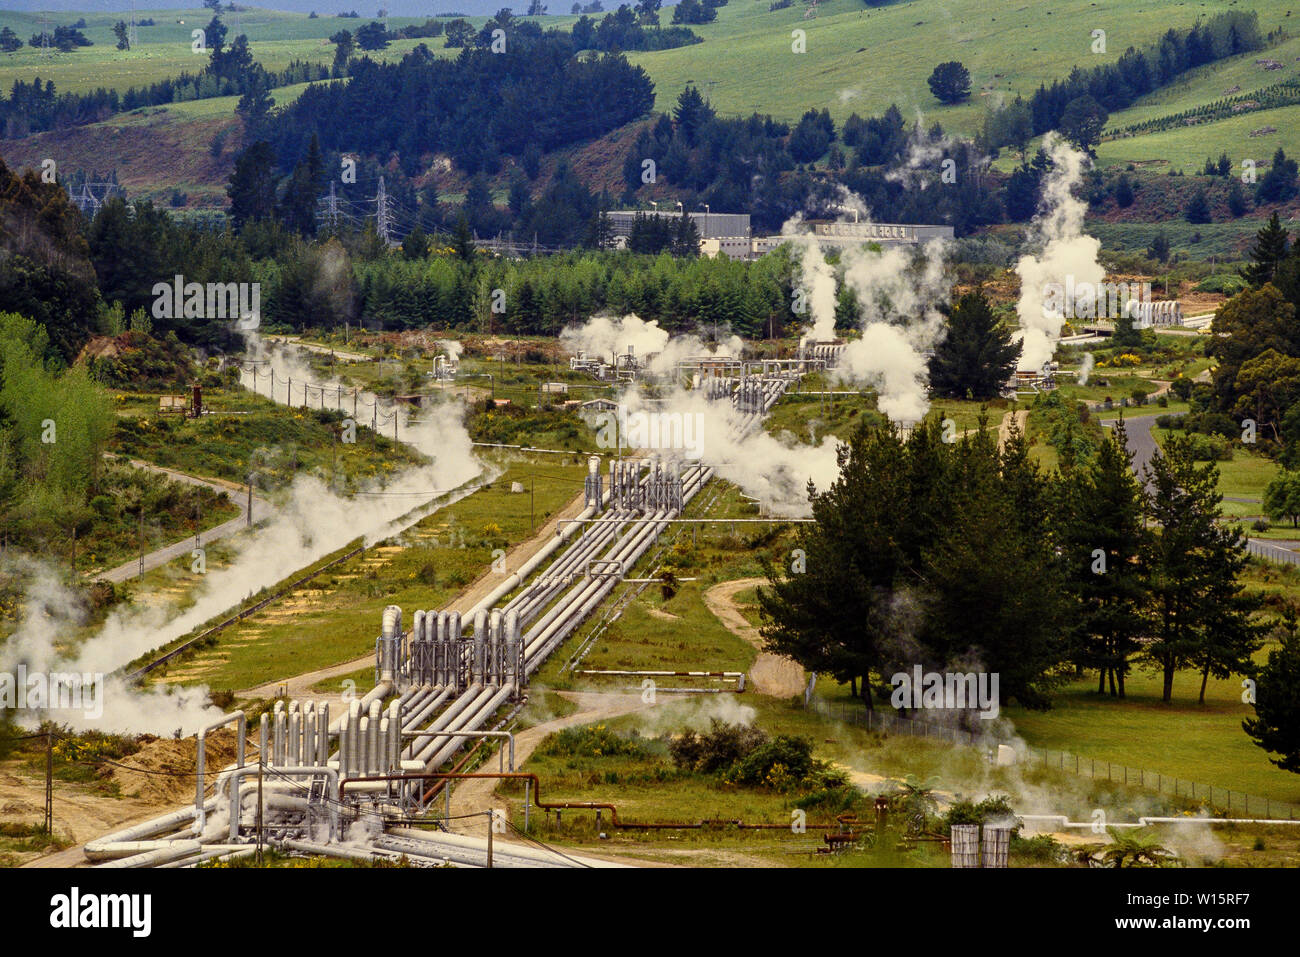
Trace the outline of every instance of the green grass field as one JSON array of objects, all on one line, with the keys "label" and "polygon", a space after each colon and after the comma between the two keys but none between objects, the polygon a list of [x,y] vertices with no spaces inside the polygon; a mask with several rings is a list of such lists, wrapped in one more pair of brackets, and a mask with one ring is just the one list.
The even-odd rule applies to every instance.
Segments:
[{"label": "green grass field", "polygon": [[[1189,28],[1196,19],[1238,6],[1233,0],[1137,5],[1124,1],[1055,0],[1049,4],[979,0],[916,0],[868,9],[856,0],[827,0],[809,20],[800,5],[770,12],[762,0],[736,0],[719,9],[716,22],[692,27],[704,43],[666,51],[632,52],[628,59],[644,67],[656,84],[657,110],[669,109],[684,86],[694,82],[723,115],[747,115],[755,111],[794,121],[807,109],[827,108],[838,122],[852,113],[875,114],[895,103],[910,120],[918,111],[948,128],[971,135],[980,128],[988,105],[1066,76],[1072,68],[1113,61],[1130,45],[1146,46],[1170,27]],[[129,52],[117,52],[111,28],[121,13],[86,13],[92,47],[46,56],[28,46],[0,57],[0,90],[17,79],[52,78],[60,90],[82,92],[102,86],[124,88],[203,68],[204,55],[191,51],[191,30],[206,25],[211,13],[199,9],[184,11],[138,11],[157,20],[157,26],[140,28],[140,46]],[[239,29],[248,36],[256,58],[268,69],[280,69],[296,58],[328,64],[334,53],[328,35],[369,22],[254,9],[239,14]],[[1186,80],[1111,118],[1111,127],[1179,111],[1220,97],[1223,90],[1238,84],[1246,92],[1277,82],[1293,71],[1264,71],[1251,56],[1200,69]],[[1102,145],[1103,162],[1166,157],[1176,148],[1188,147],[1199,165],[1205,151],[1227,148],[1241,131],[1216,124],[1175,132],[1181,139],[1167,145],[1157,137],[1113,141]],[[974,93],[967,103],[945,107],[930,94],[925,79],[940,59],[960,59],[972,73]],[[1283,0],[1252,2],[1265,32],[1284,23],[1289,7]],[[394,61],[423,41],[437,55],[453,55],[438,39],[396,41],[374,58]],[[0,26],[11,26],[25,42],[38,29],[37,14],[0,11]],[[1300,50],[1300,40],[1288,40],[1267,54],[1289,63]],[[1092,53],[1092,32],[1107,30],[1107,52]],[[575,17],[542,17],[542,26],[567,28]],[[806,53],[792,52],[794,30],[806,31]],[[55,24],[72,22],[82,14],[62,13],[51,18]],[[392,17],[390,29],[423,20]],[[1279,121],[1284,146],[1295,136]],[[1251,124],[1256,114],[1224,122]],[[228,27],[234,27],[233,14],[224,15]],[[487,18],[468,18],[477,26]]]},{"label": "green grass field", "polygon": [[[373,650],[374,635],[383,607],[394,602],[408,609],[440,607],[491,566],[494,548],[507,547],[528,537],[534,524],[540,525],[581,490],[585,466],[547,456],[544,460],[518,456],[502,460],[505,470],[491,485],[432,514],[399,537],[347,562],[224,632],[218,642],[168,667],[165,681],[206,684],[213,688],[237,690],[355,658]],[[536,483],[531,510],[529,496],[509,493],[511,482]],[[360,687],[374,683],[363,668],[357,675]]]}]

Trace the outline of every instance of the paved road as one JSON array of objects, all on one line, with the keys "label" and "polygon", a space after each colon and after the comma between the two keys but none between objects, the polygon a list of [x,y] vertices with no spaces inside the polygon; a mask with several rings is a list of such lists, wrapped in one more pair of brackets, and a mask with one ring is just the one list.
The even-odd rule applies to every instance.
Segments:
[{"label": "paved road", "polygon": [[[1158,447],[1151,430],[1158,415],[1145,415],[1124,419],[1127,432],[1127,446],[1133,458],[1133,467],[1140,480],[1144,478],[1143,468],[1150,461]],[[1294,549],[1300,548],[1300,541],[1246,538],[1247,548],[1254,555],[1273,561],[1300,565],[1300,553]],[[1235,501],[1255,502],[1249,499]],[[1150,487],[1149,480],[1146,484],[1149,491]]]},{"label": "paved road", "polygon": [[[219,492],[226,492],[239,510],[239,516],[219,525],[199,533],[199,544],[215,541],[232,535],[248,526],[246,494],[238,484],[212,479],[204,479],[137,460],[127,460],[134,467],[164,475],[171,480],[209,488]],[[146,554],[143,560],[143,572],[162,566],[178,557],[187,556],[195,549],[195,536],[190,535],[177,542]],[[90,576],[116,583],[124,582],[141,574],[141,559],[137,557],[119,566]],[[269,514],[271,507],[269,502],[254,495],[253,509],[255,518],[259,519]]]},{"label": "paved road", "polygon": [[[1156,441],[1151,431],[1159,415],[1153,414],[1123,418],[1127,436],[1127,446],[1132,458],[1133,472],[1150,488],[1150,483],[1146,481],[1144,473],[1145,466],[1150,462],[1158,448]],[[1104,427],[1110,427],[1115,420],[1104,422]]]}]

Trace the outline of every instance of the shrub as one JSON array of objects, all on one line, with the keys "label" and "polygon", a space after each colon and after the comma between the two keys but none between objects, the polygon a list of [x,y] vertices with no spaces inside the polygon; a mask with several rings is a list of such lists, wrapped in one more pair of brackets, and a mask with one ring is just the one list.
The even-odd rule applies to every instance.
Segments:
[{"label": "shrub", "polygon": [[746,756],[732,766],[724,778],[730,783],[753,786],[764,786],[779,791],[789,790],[807,778],[815,768],[811,740],[801,737],[782,735],[767,741],[755,748]]},{"label": "shrub", "polygon": [[1189,436],[1190,442],[1189,448],[1195,461],[1223,461],[1232,459],[1232,450],[1229,441],[1221,435],[1193,433]]},{"label": "shrub", "polygon": [[988,797],[977,803],[966,800],[955,801],[944,816],[943,821],[945,833],[949,833],[953,825],[963,825],[972,824],[983,825],[987,823],[1004,821],[1009,819],[1016,820],[1012,833],[1017,835],[1022,824],[1016,817],[1008,797],[1001,795]]},{"label": "shrub", "polygon": [[603,724],[570,728],[551,734],[539,748],[539,753],[551,756],[590,758],[608,756],[644,756],[648,751],[635,732],[626,738],[610,730]]},{"label": "shrub", "polygon": [[727,769],[767,741],[767,735],[760,729],[711,719],[710,730],[701,734],[689,729],[673,739],[669,746],[670,755],[677,767],[703,773],[713,773]]}]

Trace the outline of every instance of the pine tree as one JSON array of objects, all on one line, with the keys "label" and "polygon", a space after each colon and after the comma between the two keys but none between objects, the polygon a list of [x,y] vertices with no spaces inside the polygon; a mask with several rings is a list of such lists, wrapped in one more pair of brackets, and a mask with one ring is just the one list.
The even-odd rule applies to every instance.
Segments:
[{"label": "pine tree", "polygon": [[1062,476],[1058,487],[1061,500],[1058,517],[1069,592],[1077,603],[1077,614],[1071,616],[1074,661],[1082,667],[1098,669],[1098,694],[1105,694],[1108,681],[1111,696],[1123,697],[1131,657],[1138,652],[1144,628],[1146,593],[1138,562],[1150,538],[1144,524],[1144,498],[1133,470],[1122,419],[1101,444],[1092,464],[1075,468]]},{"label": "pine tree", "polygon": [[700,236],[699,231],[692,217],[683,212],[679,218],[674,231],[671,247],[671,254],[682,257],[693,258],[699,256]]},{"label": "pine tree", "polygon": [[428,255],[429,247],[429,241],[427,235],[418,222],[403,240],[401,246],[404,258],[408,260],[422,260]]},{"label": "pine tree", "polygon": [[1242,721],[1243,728],[1258,747],[1279,757],[1269,759],[1270,763],[1293,773],[1300,773],[1300,638],[1294,612],[1290,612],[1277,630],[1278,647],[1270,651],[1265,665],[1259,669],[1256,680],[1255,718]]},{"label": "pine tree", "polygon": [[236,231],[241,230],[246,224],[271,217],[275,208],[275,183],[272,169],[274,156],[271,146],[265,141],[258,141],[239,155],[228,181],[227,194],[231,201],[229,216]]},{"label": "pine tree", "polygon": [[1022,350],[1021,344],[1013,342],[1009,331],[1002,327],[982,292],[974,291],[965,295],[953,306],[946,310],[949,321],[948,335],[937,346],[929,364],[931,388],[940,396],[962,399],[999,398],[1003,387],[1014,372]]},{"label": "pine tree", "polygon": [[1255,244],[1248,252],[1252,262],[1241,270],[1241,275],[1255,287],[1259,287],[1271,281],[1278,266],[1286,256],[1288,251],[1288,232],[1281,226],[1278,213],[1274,211],[1267,224],[1258,231]]},{"label": "pine tree", "polygon": [[1159,531],[1151,537],[1144,563],[1153,603],[1151,641],[1144,654],[1163,674],[1162,701],[1170,703],[1176,671],[1191,664],[1202,671],[1202,697],[1206,675],[1224,676],[1250,668],[1250,655],[1258,645],[1258,634],[1249,617],[1258,604],[1246,595],[1238,577],[1246,562],[1240,530],[1220,524],[1222,495],[1217,491],[1219,471],[1213,462],[1198,467],[1187,439],[1175,437],[1148,464],[1150,515]]},{"label": "pine tree", "polygon": [[474,262],[474,249],[472,233],[466,216],[462,213],[458,218],[455,228],[453,246],[458,257],[465,262],[470,263]]}]

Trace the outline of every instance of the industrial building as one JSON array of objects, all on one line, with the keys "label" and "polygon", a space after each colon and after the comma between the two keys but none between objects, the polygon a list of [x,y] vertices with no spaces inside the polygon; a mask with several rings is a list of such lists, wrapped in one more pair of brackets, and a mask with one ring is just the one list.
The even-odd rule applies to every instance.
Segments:
[{"label": "industrial building", "polygon": [[[756,259],[774,250],[791,238],[784,235],[753,236],[750,215],[741,213],[687,212],[676,210],[620,210],[607,213],[616,244],[623,247],[630,235],[637,216],[659,216],[675,220],[684,215],[689,216],[700,232],[700,254],[711,257],[723,255],[731,259]],[[954,227],[943,225],[898,224],[866,222],[810,222],[811,232],[823,246],[838,248],[869,243],[886,246],[923,244],[937,238],[950,239],[954,237]]]},{"label": "industrial building", "polygon": [[616,210],[607,213],[614,237],[624,239],[630,236],[637,216],[649,217],[658,216],[675,222],[683,215],[688,216],[694,223],[702,240],[743,238],[747,244],[751,234],[750,215],[738,213],[716,213],[707,211],[695,212],[685,212],[678,210]]}]

